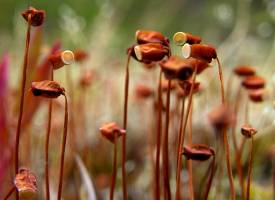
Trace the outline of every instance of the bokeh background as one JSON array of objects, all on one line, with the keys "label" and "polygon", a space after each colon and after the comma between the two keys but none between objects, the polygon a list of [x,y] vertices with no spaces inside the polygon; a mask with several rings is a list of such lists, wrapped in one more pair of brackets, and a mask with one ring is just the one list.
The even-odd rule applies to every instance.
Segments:
[{"label": "bokeh background", "polygon": [[[95,185],[100,199],[108,199],[108,182],[111,170],[112,146],[100,136],[98,129],[102,123],[110,121],[122,122],[124,67],[126,60],[126,49],[135,42],[135,31],[139,29],[146,29],[160,31],[171,40],[174,33],[178,31],[189,32],[202,37],[205,43],[215,45],[224,70],[225,80],[227,81],[232,70],[236,65],[243,64],[251,65],[256,67],[258,74],[266,78],[268,93],[266,101],[259,105],[250,105],[251,122],[260,130],[256,138],[256,149],[253,191],[253,199],[272,199],[272,157],[272,147],[275,143],[274,129],[275,119],[274,103],[275,97],[275,36],[275,0],[172,0],[168,1],[154,0],[53,0],[44,1],[1,0],[0,7],[0,55],[8,54],[10,63],[7,75],[9,88],[9,105],[5,111],[0,114],[7,117],[10,122],[9,142],[12,144],[15,127],[14,124],[17,114],[16,100],[19,95],[18,91],[22,67],[26,29],[26,24],[20,14],[24,10],[30,6],[46,11],[46,20],[41,30],[34,30],[41,36],[37,36],[39,55],[37,63],[41,62],[53,44],[58,40],[61,44],[61,49],[83,49],[89,54],[89,58],[83,63],[70,66],[70,71],[74,84],[75,107],[73,113],[78,124],[75,130],[76,136],[71,141],[76,140],[76,144],[71,144],[67,153],[68,157],[67,182],[64,194],[66,199],[87,199],[87,187],[80,177],[82,172],[76,170],[74,145]],[[134,90],[136,84],[141,83],[149,85],[156,89],[157,70],[145,71],[138,62],[133,61],[131,68],[130,102],[129,107],[129,130],[131,134],[128,139],[128,172],[130,176],[130,194],[132,199],[150,199],[150,177],[152,173],[150,166],[150,158],[146,144],[148,129],[152,124],[154,113],[151,102],[141,103],[135,99]],[[44,144],[47,104],[43,103],[37,110],[24,131],[21,148],[22,155],[22,165],[29,167],[40,177],[39,184],[40,196],[43,196],[43,150],[39,151]],[[208,136],[197,136],[193,140],[210,144],[213,137],[213,131],[207,121],[207,114],[213,106],[218,104],[219,98],[216,62],[212,62],[213,67],[199,78],[207,92],[201,94],[194,106],[194,132],[208,133]],[[55,116],[56,122],[54,132],[51,157],[52,161],[52,190],[55,195],[57,181],[54,177],[57,173],[57,155],[60,133],[62,129],[63,112],[61,109]],[[84,70],[92,71],[92,84],[86,91],[85,102],[82,101],[82,91],[77,84]],[[62,69],[56,72],[56,78],[65,88],[69,85],[66,81],[66,70]],[[0,194],[11,185],[12,175],[4,178],[0,187]],[[118,173],[117,199],[121,199],[121,175]],[[180,55],[180,48],[172,44],[172,49],[174,54]],[[64,101],[60,100],[57,104],[57,111]],[[225,178],[222,187],[227,188],[227,179]],[[80,111],[84,112],[85,119],[79,117]],[[234,83],[232,87],[233,92],[239,83]],[[82,120],[86,121],[83,128]]]}]

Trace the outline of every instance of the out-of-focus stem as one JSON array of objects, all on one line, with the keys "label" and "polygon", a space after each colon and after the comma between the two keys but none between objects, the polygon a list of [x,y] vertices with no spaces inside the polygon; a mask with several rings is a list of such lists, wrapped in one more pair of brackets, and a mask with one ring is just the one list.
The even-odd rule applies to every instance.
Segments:
[{"label": "out-of-focus stem", "polygon": [[3,199],[3,200],[7,200],[12,194],[16,189],[14,185],[9,191],[7,194]]},{"label": "out-of-focus stem", "polygon": [[168,143],[169,137],[169,123],[170,105],[170,97],[171,85],[171,81],[169,78],[168,83],[168,87],[166,103],[166,113],[165,130],[163,140],[163,177],[164,191],[165,199],[169,200],[171,199],[171,195],[169,177],[169,158],[168,149],[169,141]]},{"label": "out-of-focus stem", "polygon": [[113,200],[114,196],[114,193],[116,181],[116,175],[117,171],[116,173],[117,157],[117,133],[115,133],[114,146],[114,154],[113,163],[112,178],[110,192],[110,200]]},{"label": "out-of-focus stem", "polygon": [[[190,200],[194,200],[193,182],[193,176],[192,165],[192,161],[193,160],[189,159],[187,160],[188,174],[189,193]],[[188,143],[190,147],[192,144],[192,116],[193,106],[193,102],[191,102],[190,114],[189,119],[189,132]]]},{"label": "out-of-focus stem", "polygon": [[215,173],[215,155],[213,155],[213,159],[211,165],[211,170],[210,175],[208,180],[205,194],[203,199],[206,200],[208,199],[208,195],[210,191],[212,183]]},{"label": "out-of-focus stem", "polygon": [[[128,101],[129,83],[129,67],[131,55],[128,53],[127,61],[126,66],[125,80],[124,97],[124,103],[123,122],[123,129],[127,131],[127,124],[128,106]],[[123,134],[122,137],[122,177],[123,195],[123,200],[126,200],[127,198],[127,191],[126,174],[126,170],[125,166],[126,160],[126,134]]]},{"label": "out-of-focus stem", "polygon": [[158,108],[157,125],[156,147],[156,159],[155,174],[156,184],[155,182],[156,188],[156,200],[159,200],[160,198],[160,181],[159,177],[160,173],[160,152],[161,146],[162,128],[162,91],[161,87],[162,75],[162,70],[160,69],[159,79],[158,86]]},{"label": "out-of-focus stem", "polygon": [[250,200],[250,188],[252,175],[253,161],[253,135],[251,138],[250,152],[249,155],[248,173],[247,182],[246,200]]}]

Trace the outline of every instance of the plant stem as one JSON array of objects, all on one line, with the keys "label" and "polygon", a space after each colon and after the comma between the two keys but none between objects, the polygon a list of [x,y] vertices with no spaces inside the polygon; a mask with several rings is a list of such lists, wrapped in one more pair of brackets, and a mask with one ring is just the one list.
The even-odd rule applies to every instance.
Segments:
[{"label": "plant stem", "polygon": [[65,154],[66,140],[67,136],[68,118],[68,103],[66,95],[64,93],[65,103],[65,108],[64,121],[64,125],[62,141],[62,146],[60,158],[61,163],[60,166],[59,180],[58,193],[57,200],[60,200],[61,198],[62,188],[63,172],[64,164]]},{"label": "plant stem", "polygon": [[171,81],[169,78],[168,83],[168,87],[166,103],[166,113],[165,130],[163,140],[163,179],[165,199],[169,200],[171,199],[171,195],[169,179],[169,158],[168,149],[169,141],[168,143],[169,137],[169,123],[170,105],[170,97],[171,85]]},{"label": "plant stem", "polygon": [[205,194],[203,199],[206,200],[208,199],[208,195],[210,191],[212,183],[215,173],[215,155],[213,155],[213,159],[211,165],[211,172],[208,180]]},{"label": "plant stem", "polygon": [[116,173],[117,157],[117,133],[115,133],[114,146],[114,153],[113,164],[112,179],[110,191],[110,200],[113,200],[114,196],[114,193],[116,181],[116,175],[117,171]]},{"label": "plant stem", "polygon": [[192,100],[194,87],[196,79],[197,71],[197,64],[196,64],[194,72],[193,71],[192,83],[190,91],[188,100],[187,111],[185,115],[183,126],[181,130],[180,129],[181,133],[179,135],[179,146],[177,154],[178,154],[177,158],[177,162],[176,181],[176,189],[175,200],[179,200],[180,194],[180,182],[181,176],[180,178],[182,163],[182,152],[184,141],[186,129],[187,124],[188,120],[189,113],[191,108],[191,104]]},{"label": "plant stem", "polygon": [[15,152],[15,174],[19,173],[18,172],[19,166],[19,145],[20,141],[21,125],[23,113],[24,101],[25,92],[27,73],[28,57],[30,38],[31,20],[31,15],[29,15],[28,18],[28,26],[27,31],[26,42],[24,58],[23,72],[22,77],[21,88],[20,107],[19,115],[18,119],[16,135]]},{"label": "plant stem", "polygon": [[162,128],[162,90],[161,86],[162,76],[162,70],[160,69],[159,79],[158,86],[158,107],[157,126],[157,131],[156,146],[157,144],[156,151],[156,159],[155,174],[156,184],[155,182],[156,188],[156,200],[160,200],[160,181],[159,177],[160,173],[160,152],[161,146]]},{"label": "plant stem", "polygon": [[250,188],[252,175],[253,159],[253,135],[251,138],[250,152],[249,155],[249,163],[248,168],[249,166],[248,171],[247,184],[246,199],[246,200],[250,200]]},{"label": "plant stem", "polygon": [[16,189],[14,185],[9,191],[7,194],[3,199],[3,200],[7,200],[12,194]]},{"label": "plant stem", "polygon": [[[129,67],[131,55],[128,53],[127,61],[126,66],[125,80],[124,97],[124,103],[123,122],[123,129],[127,131],[127,123],[128,105],[128,101],[129,83]],[[123,134],[122,137],[122,176],[123,194],[123,200],[126,200],[127,198],[127,192],[126,175],[126,171],[125,167],[126,161],[126,134]]]},{"label": "plant stem", "polygon": [[[227,169],[230,186],[230,198],[231,200],[235,200],[235,192],[233,179],[232,170],[230,159],[230,153],[228,140],[227,135],[227,130],[228,129],[224,128],[222,130],[223,141],[225,150],[226,157]],[[220,85],[221,89],[221,94],[222,104],[224,105],[226,104],[225,100],[224,87],[223,77],[222,68],[219,60],[217,56],[216,60],[217,59],[218,66],[219,72]]]},{"label": "plant stem", "polygon": [[273,200],[275,200],[275,161],[273,157],[272,162],[272,169],[273,183]]},{"label": "plant stem", "polygon": [[[242,199],[245,199],[245,190],[243,174],[241,160],[241,155],[238,146],[236,136],[236,134],[237,120],[233,125],[232,129],[233,143],[235,154],[236,163],[237,167],[237,171],[239,180],[239,184],[241,188],[242,194]],[[239,86],[235,101],[234,110],[235,115],[236,119],[238,117],[239,109],[241,98],[241,94],[242,88],[240,87]]]},{"label": "plant stem", "polygon": [[[46,200],[50,200],[50,193],[49,184],[50,186],[49,179],[49,153],[48,155],[49,149],[49,145],[50,137],[51,127],[52,109],[52,101],[51,98],[48,107],[48,123],[46,136],[45,149],[45,178],[46,196]],[[51,78],[50,78],[53,82],[53,69],[51,69]]]},{"label": "plant stem", "polygon": [[[188,172],[188,176],[189,194],[190,200],[194,200],[193,182],[193,176],[192,165],[192,161],[193,160],[189,159],[187,161]],[[193,102],[191,102],[190,114],[189,119],[189,132],[188,143],[190,147],[192,144],[192,116],[193,106]]]},{"label": "plant stem", "polygon": [[[21,89],[20,106],[19,111],[19,115],[18,120],[16,133],[15,150],[15,176],[18,172],[19,168],[19,152],[21,127],[23,114],[24,100],[25,95],[25,91],[27,75],[28,56],[29,52],[30,37],[31,25],[31,16],[29,13],[28,18],[28,23],[26,39],[25,47],[24,60],[22,76]],[[16,190],[16,200],[20,199],[19,198],[18,192]]]}]

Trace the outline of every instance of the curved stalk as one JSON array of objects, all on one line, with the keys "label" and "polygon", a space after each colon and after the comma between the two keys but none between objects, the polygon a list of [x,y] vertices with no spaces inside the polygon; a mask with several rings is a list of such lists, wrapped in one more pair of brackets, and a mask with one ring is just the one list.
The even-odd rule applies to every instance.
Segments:
[{"label": "curved stalk", "polygon": [[[46,200],[50,200],[50,191],[49,186],[50,188],[49,177],[49,153],[48,155],[49,149],[49,145],[50,137],[51,127],[52,109],[52,101],[51,98],[48,107],[48,121],[46,137],[45,148],[45,180],[46,196]],[[51,69],[51,79],[53,82],[53,69]]]},{"label": "curved stalk", "polygon": [[[187,160],[188,176],[189,194],[190,200],[194,200],[194,196],[193,183],[193,175],[192,164],[192,160],[190,159],[188,160]],[[188,143],[190,147],[192,144],[192,118],[193,106],[193,102],[191,102],[190,114],[189,119],[189,132]]]},{"label": "curved stalk", "polygon": [[65,108],[64,121],[64,125],[62,141],[62,146],[60,158],[61,163],[60,166],[59,180],[58,193],[57,200],[60,200],[61,198],[63,179],[63,174],[64,164],[65,154],[66,140],[67,136],[68,120],[68,103],[66,95],[64,93],[65,103]]},{"label": "curved stalk", "polygon": [[205,194],[203,199],[206,200],[208,199],[208,195],[210,191],[212,183],[215,173],[215,155],[213,155],[213,158],[211,166],[211,170],[210,175],[208,180],[206,189]]},{"label": "curved stalk", "polygon": [[[175,200],[179,200],[180,194],[180,175],[182,164],[182,155],[181,157],[184,141],[185,135],[188,118],[191,107],[191,104],[193,95],[194,85],[196,84],[192,84],[191,87],[189,95],[188,103],[187,107],[187,111],[185,115],[183,126],[181,130],[180,129],[181,133],[178,135],[182,137],[178,139],[180,144],[179,144],[177,160],[177,164],[176,179],[176,189]],[[192,83],[195,83],[196,79],[197,71],[197,64],[196,66],[193,74]]]},{"label": "curved stalk", "polygon": [[160,152],[161,146],[162,128],[162,92],[161,88],[162,74],[162,70],[160,69],[159,79],[158,88],[158,107],[157,126],[157,136],[156,141],[157,139],[156,146],[157,144],[156,151],[156,164],[155,168],[156,194],[156,200],[159,200],[160,198],[160,181],[159,177],[160,173]]},{"label": "curved stalk", "polygon": [[248,168],[249,166],[248,171],[247,184],[246,199],[246,200],[250,200],[250,188],[252,175],[253,159],[253,135],[251,138],[250,152],[249,155],[249,163]]},{"label": "curved stalk", "polygon": [[6,195],[3,199],[3,200],[7,200],[13,193],[16,189],[15,186],[13,186]]},{"label": "curved stalk", "polygon": [[166,114],[165,129],[163,141],[163,177],[164,191],[165,199],[169,200],[171,199],[171,195],[169,179],[169,158],[168,149],[169,141],[168,143],[169,137],[169,125],[170,99],[171,84],[171,80],[169,78],[168,83],[168,87],[166,103]]},{"label": "curved stalk", "polygon": [[[124,103],[123,122],[123,129],[127,131],[127,125],[128,107],[128,101],[129,83],[129,65],[131,56],[129,52],[128,54],[126,66],[125,80],[124,97]],[[126,200],[127,198],[127,192],[126,175],[126,171],[125,167],[126,159],[126,134],[123,134],[122,137],[122,177],[123,195],[123,200]]]},{"label": "curved stalk", "polygon": [[[235,192],[233,179],[232,170],[230,159],[230,153],[228,140],[227,135],[227,130],[228,129],[224,128],[222,129],[223,143],[225,150],[226,158],[227,170],[230,186],[230,198],[231,200],[235,200]],[[225,100],[224,87],[223,77],[222,68],[219,60],[217,56],[216,60],[217,59],[218,66],[219,72],[220,85],[221,89],[221,94],[222,104],[224,105],[226,104]]]},{"label": "curved stalk", "polygon": [[110,192],[110,200],[113,200],[114,198],[114,193],[116,181],[116,175],[117,171],[116,173],[117,157],[117,134],[115,134],[114,145],[114,155],[113,162],[112,177]]},{"label": "curved stalk", "polygon": [[[23,113],[25,90],[26,85],[27,73],[28,58],[29,50],[30,39],[31,23],[31,15],[28,15],[28,23],[26,39],[25,48],[24,60],[22,76],[21,89],[20,103],[19,114],[18,120],[16,134],[15,149],[14,153],[15,151],[15,176],[18,172],[19,168],[19,150],[20,142],[21,128]],[[16,200],[18,200],[19,199],[19,195],[17,191],[16,192]]]},{"label": "curved stalk", "polygon": [[22,79],[21,86],[21,90],[19,114],[17,126],[16,136],[15,147],[15,174],[19,173],[18,172],[19,166],[19,151],[21,127],[23,112],[24,102],[25,92],[27,73],[28,58],[29,50],[30,38],[31,20],[31,15],[29,15],[28,18],[28,24],[26,40],[25,48],[24,61]]}]

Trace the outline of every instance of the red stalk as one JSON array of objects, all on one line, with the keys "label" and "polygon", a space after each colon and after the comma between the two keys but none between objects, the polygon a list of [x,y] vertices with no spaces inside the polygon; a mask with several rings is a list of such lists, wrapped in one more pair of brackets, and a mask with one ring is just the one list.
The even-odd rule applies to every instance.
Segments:
[{"label": "red stalk", "polygon": [[64,166],[65,154],[66,140],[67,136],[68,120],[68,103],[66,95],[64,93],[65,103],[65,108],[64,121],[64,125],[62,141],[62,146],[60,158],[61,163],[60,166],[59,180],[58,193],[57,200],[60,200],[61,198],[62,189],[63,179],[63,172]]},{"label": "red stalk", "polygon": [[163,179],[165,199],[171,200],[171,195],[169,179],[169,158],[168,149],[169,141],[168,143],[169,137],[169,123],[170,105],[170,97],[171,85],[171,81],[169,78],[168,83],[168,87],[166,103],[166,119],[164,136],[163,141]]},{"label": "red stalk", "polygon": [[250,200],[250,188],[252,175],[253,159],[253,135],[251,138],[250,152],[249,155],[249,163],[248,168],[249,166],[248,170],[247,185],[246,196],[246,200]]},{"label": "red stalk", "polygon": [[12,194],[16,189],[14,185],[9,191],[6,196],[5,196],[3,200],[7,200]]},{"label": "red stalk", "polygon": [[116,173],[117,157],[117,133],[115,133],[114,144],[114,155],[113,162],[112,177],[111,183],[110,194],[110,200],[113,200],[114,198],[114,193],[116,181],[116,175],[117,171]]},{"label": "red stalk", "polygon": [[[126,66],[125,80],[124,97],[124,103],[123,122],[123,129],[127,131],[127,124],[128,106],[128,101],[129,83],[129,67],[131,55],[129,52],[128,54]],[[127,198],[127,192],[126,175],[126,171],[125,167],[126,159],[126,134],[123,134],[122,137],[122,176],[123,194],[123,200],[126,200]]]}]

